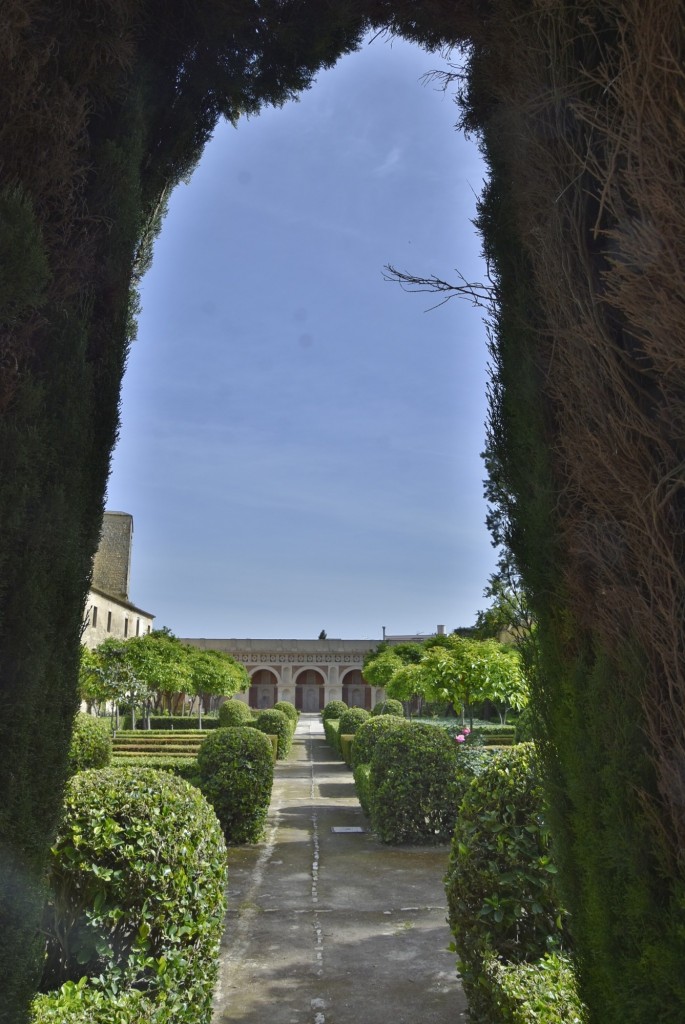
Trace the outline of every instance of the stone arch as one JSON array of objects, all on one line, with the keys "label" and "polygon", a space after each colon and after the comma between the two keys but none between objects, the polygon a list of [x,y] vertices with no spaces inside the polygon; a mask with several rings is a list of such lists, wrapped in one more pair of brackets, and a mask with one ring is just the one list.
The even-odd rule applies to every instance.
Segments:
[{"label": "stone arch", "polygon": [[251,672],[251,683],[249,693],[249,705],[256,709],[272,708],[278,699],[278,676],[272,668],[260,667]]},{"label": "stone arch", "polygon": [[342,699],[351,707],[362,707],[367,710],[371,710],[371,687],[364,679],[359,669],[351,669],[344,674],[342,681]]},{"label": "stone arch", "polygon": [[295,705],[298,710],[306,712],[315,712],[323,709],[325,701],[325,679],[323,673],[318,669],[307,668],[299,671],[295,679]]}]

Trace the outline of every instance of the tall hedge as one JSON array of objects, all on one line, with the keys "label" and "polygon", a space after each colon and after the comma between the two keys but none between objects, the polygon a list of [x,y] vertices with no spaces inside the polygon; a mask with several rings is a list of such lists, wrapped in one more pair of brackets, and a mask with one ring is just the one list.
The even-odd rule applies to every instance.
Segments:
[{"label": "tall hedge", "polygon": [[676,1023],[685,1019],[685,933],[682,928],[685,736],[683,498],[685,359],[685,263],[680,256],[684,234],[685,186],[680,170],[685,144],[680,103],[685,30],[680,3],[645,4],[630,0],[575,5],[496,0],[474,37],[463,100],[464,124],[479,135],[491,175],[479,207],[479,223],[493,280],[491,406],[487,457],[494,538],[512,550],[538,621],[539,667],[532,681],[533,721],[543,761],[561,884],[571,917],[581,994],[594,1024]]},{"label": "tall hedge", "polygon": [[309,85],[315,72],[358,44],[363,18],[347,7],[268,0],[258,6],[146,0],[91,6],[11,0],[3,5],[0,57],[0,516],[3,528],[0,549],[0,690],[4,712],[0,718],[0,962],[2,966],[0,1022],[25,1022],[43,954],[38,922],[43,901],[46,858],[59,820],[73,718],[76,711],[81,625],[100,528],[111,453],[117,434],[120,386],[136,311],[135,287],[147,266],[171,189],[193,169],[220,116],[233,120],[268,103],[280,103]]}]

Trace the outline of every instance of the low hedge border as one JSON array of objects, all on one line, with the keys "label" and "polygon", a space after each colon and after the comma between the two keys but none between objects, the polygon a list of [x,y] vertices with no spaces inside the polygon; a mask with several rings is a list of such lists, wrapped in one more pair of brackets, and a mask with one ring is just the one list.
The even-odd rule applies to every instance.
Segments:
[{"label": "low hedge border", "polygon": [[358,800],[364,814],[370,819],[370,811],[372,794],[371,785],[371,769],[369,764],[361,764],[353,769],[354,780]]},{"label": "low hedge border", "polygon": [[[151,730],[199,730],[199,724],[197,716],[193,717],[185,716],[177,716],[151,715],[149,721]],[[202,716],[202,730],[209,730],[218,728],[220,724],[217,716]],[[126,715],[122,720],[122,728],[127,731],[131,731],[131,715]],[[137,713],[136,718],[137,727],[135,732],[145,732],[149,730],[143,728],[143,720]]]},{"label": "low hedge border", "polygon": [[331,748],[339,754],[341,753],[339,739],[339,731],[340,721],[336,718],[330,718],[323,721],[325,738]]},{"label": "low hedge border", "polygon": [[344,734],[339,736],[340,742],[340,748],[342,759],[348,767],[351,767],[352,750],[352,746],[354,738],[354,734]]}]

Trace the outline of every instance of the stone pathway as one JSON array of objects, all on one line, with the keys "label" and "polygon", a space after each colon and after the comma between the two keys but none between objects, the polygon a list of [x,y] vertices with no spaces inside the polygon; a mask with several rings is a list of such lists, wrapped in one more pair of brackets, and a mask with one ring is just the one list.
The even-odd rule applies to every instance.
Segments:
[{"label": "stone pathway", "polygon": [[454,954],[447,950],[450,939],[442,880],[447,864],[448,848],[397,847],[382,845],[371,833],[357,801],[351,773],[326,745],[319,715],[301,715],[289,761],[277,763],[267,837],[261,845],[231,849],[229,856],[229,900],[213,1024],[412,1024],[454,1024],[466,1020],[466,1002],[456,973]]}]

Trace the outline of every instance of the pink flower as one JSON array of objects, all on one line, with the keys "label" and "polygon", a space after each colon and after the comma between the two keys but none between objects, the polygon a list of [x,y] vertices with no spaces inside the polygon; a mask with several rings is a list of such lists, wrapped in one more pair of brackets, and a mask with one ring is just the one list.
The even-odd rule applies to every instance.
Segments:
[{"label": "pink flower", "polygon": [[471,729],[467,727],[462,730],[462,731],[465,737],[466,736],[470,735],[471,730],[469,730]]},{"label": "pink flower", "polygon": [[459,734],[455,737],[455,741],[458,743],[464,743],[466,738],[463,734]]}]

